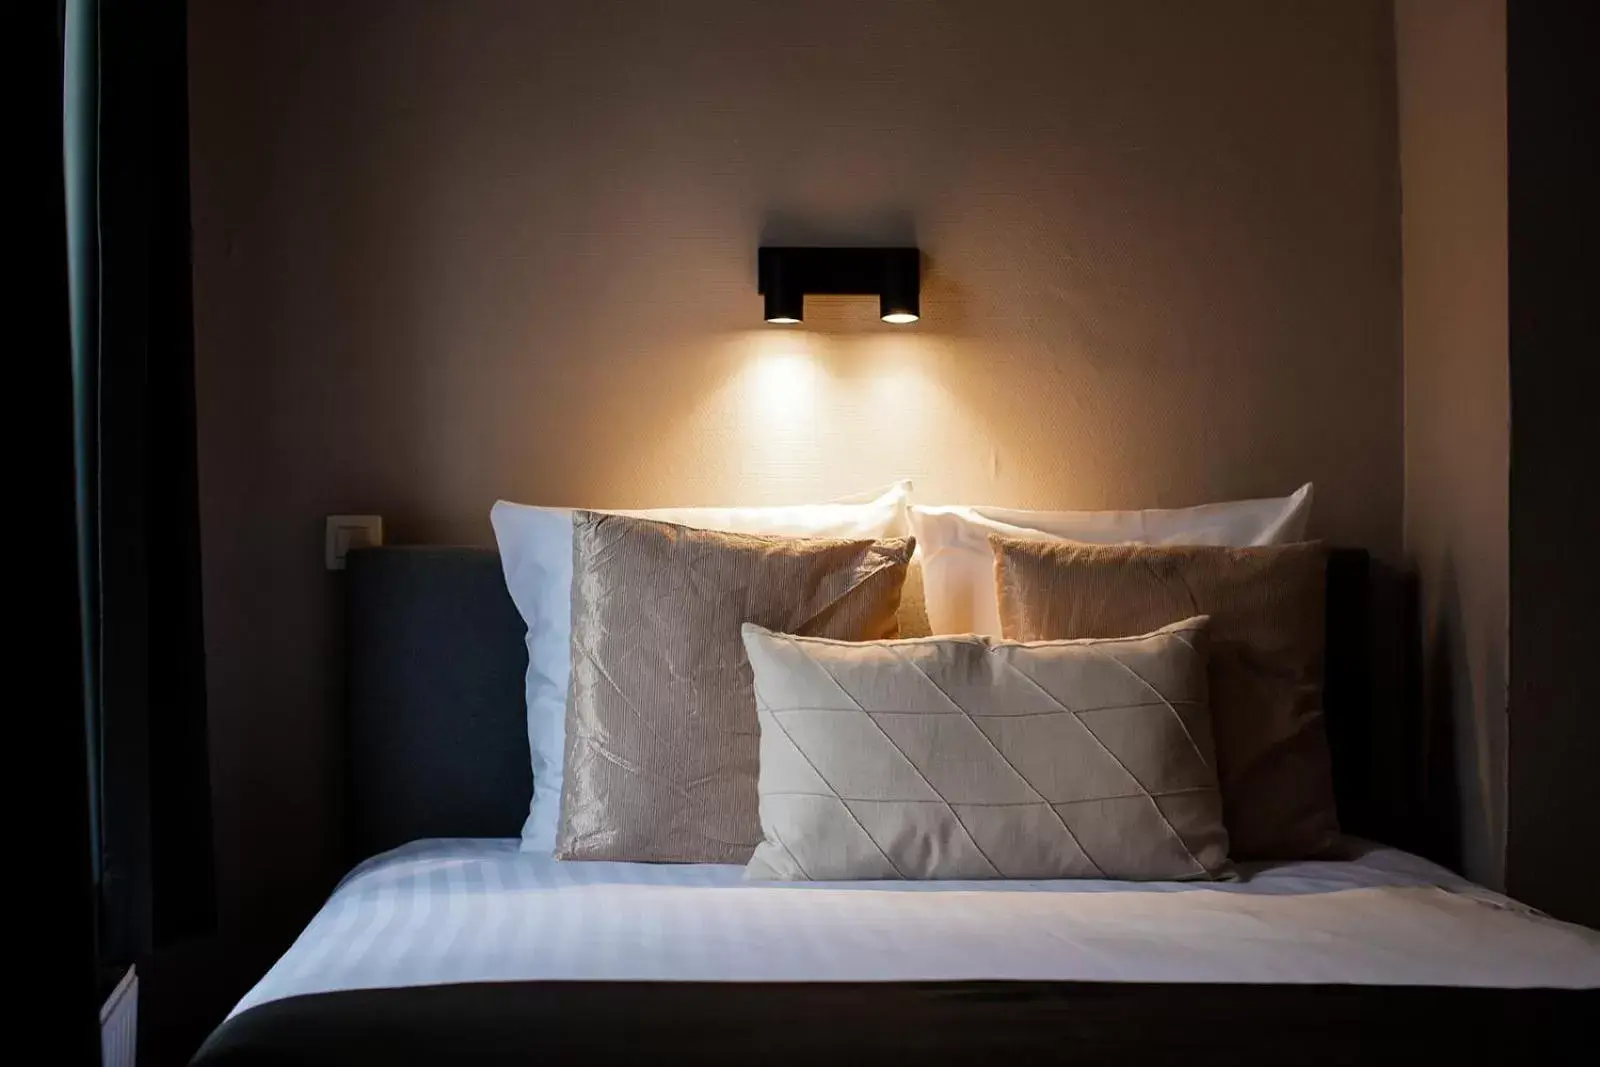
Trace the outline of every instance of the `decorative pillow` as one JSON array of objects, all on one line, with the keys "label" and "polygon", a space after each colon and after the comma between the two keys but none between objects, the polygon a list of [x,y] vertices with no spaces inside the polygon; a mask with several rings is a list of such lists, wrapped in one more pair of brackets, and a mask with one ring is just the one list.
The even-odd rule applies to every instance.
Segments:
[{"label": "decorative pillow", "polygon": [[996,607],[993,558],[987,538],[992,534],[1017,539],[1066,540],[1084,543],[1202,544],[1240,547],[1294,542],[1303,539],[1312,501],[1312,487],[1309,483],[1288,497],[1213,504],[1181,509],[1132,511],[1034,511],[968,506],[911,507],[911,532],[918,542],[928,619],[934,634],[976,633],[1000,637],[1002,630]]},{"label": "decorative pillow", "polygon": [[748,878],[797,880],[1046,878],[1205,879],[1225,871],[1228,850],[1217,786],[1207,702],[1205,617],[1196,617],[1136,638],[1020,644],[973,636],[854,644],[781,634],[747,623],[742,632],[754,676],[760,728],[760,815],[763,838],[745,871]]},{"label": "decorative pillow", "polygon": [[567,708],[565,772],[555,856],[562,859],[745,863],[761,836],[757,805],[758,729],[749,666],[741,643],[740,624],[751,621],[793,632],[857,641],[895,636],[896,610],[913,542],[784,538],[708,531],[621,516],[579,511],[573,515],[572,666]]},{"label": "decorative pillow", "polygon": [[[522,835],[522,850],[549,853],[555,846],[562,782],[565,710],[570,673],[573,510],[535,507],[498,501],[490,514],[510,594],[527,627],[528,665],[525,690],[534,790]],[[858,539],[905,536],[910,482],[901,482],[874,496],[828,504],[757,508],[683,508],[622,512],[634,516],[700,528],[755,533]]]},{"label": "decorative pillow", "polygon": [[1339,832],[1321,703],[1324,632],[1325,554],[1319,543],[1260,548],[1093,546],[993,538],[1001,620],[1008,639],[1035,640],[1138,634],[1169,621],[1202,613],[1211,617],[1210,701],[1219,776],[1231,853],[1238,860],[1306,858],[1327,848]]}]

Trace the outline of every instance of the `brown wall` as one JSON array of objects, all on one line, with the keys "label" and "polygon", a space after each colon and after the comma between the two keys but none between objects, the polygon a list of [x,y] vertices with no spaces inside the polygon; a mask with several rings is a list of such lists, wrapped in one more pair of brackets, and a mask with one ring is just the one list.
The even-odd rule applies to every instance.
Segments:
[{"label": "brown wall", "polygon": [[[1390,8],[1383,2],[1052,3],[858,0],[509,3],[194,3],[191,8],[196,318],[216,822],[225,922],[280,934],[303,919],[337,866],[338,578],[320,569],[322,515],[379,511],[396,539],[486,541],[492,499],[630,505],[813,499],[914,475],[925,499],[1065,507],[1180,505],[1317,484],[1316,533],[1397,557],[1401,536],[1402,454],[1399,262]],[[752,278],[759,239],[896,237],[908,223],[931,259],[919,326],[882,327],[867,301],[814,302],[806,331],[763,328]]]},{"label": "brown wall", "polygon": [[1508,648],[1508,474],[1509,452],[1505,0],[1398,0],[1395,8],[1400,155],[1403,195],[1405,406],[1405,549],[1419,576],[1422,597],[1425,701],[1434,720],[1428,802],[1435,829],[1452,838],[1445,853],[1478,881],[1501,886],[1505,866]]}]

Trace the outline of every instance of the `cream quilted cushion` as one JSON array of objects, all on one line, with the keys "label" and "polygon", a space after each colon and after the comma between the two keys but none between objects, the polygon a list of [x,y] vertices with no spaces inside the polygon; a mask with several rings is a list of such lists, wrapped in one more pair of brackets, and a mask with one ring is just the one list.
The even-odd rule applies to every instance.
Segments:
[{"label": "cream quilted cushion", "polygon": [[1198,879],[1217,877],[1228,865],[1207,703],[1206,619],[1201,615],[1139,637],[1023,644],[973,636],[854,643],[782,634],[748,623],[741,628],[753,673],[760,729],[759,811],[763,837],[745,871],[748,878],[794,880],[1027,878]]}]

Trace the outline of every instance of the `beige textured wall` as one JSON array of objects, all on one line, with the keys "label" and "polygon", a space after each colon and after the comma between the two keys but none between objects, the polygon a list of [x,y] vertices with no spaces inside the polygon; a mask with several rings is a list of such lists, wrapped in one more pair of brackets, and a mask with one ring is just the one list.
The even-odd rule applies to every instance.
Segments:
[{"label": "beige textured wall", "polygon": [[[913,475],[925,499],[1061,507],[1178,505],[1318,485],[1315,532],[1395,557],[1400,547],[1402,423],[1392,21],[1387,3],[894,0],[247,3],[192,4],[193,207],[212,729],[223,902],[228,919],[279,928],[298,921],[331,875],[337,798],[338,580],[320,570],[321,516],[342,510],[383,512],[396,539],[484,541],[492,499],[620,505],[810,500]],[[867,301],[812,302],[806,330],[763,328],[753,277],[759,238],[892,237],[909,222],[931,260],[919,326],[883,327]]]},{"label": "beige textured wall", "polygon": [[1506,49],[1504,0],[1398,0],[1395,9],[1399,130],[1403,199],[1405,418],[1405,548],[1419,575],[1422,597],[1426,702],[1435,721],[1429,803],[1437,828],[1458,835],[1457,856],[1467,874],[1494,886],[1503,883],[1505,861],[1508,634],[1508,485],[1510,430],[1507,297]]}]

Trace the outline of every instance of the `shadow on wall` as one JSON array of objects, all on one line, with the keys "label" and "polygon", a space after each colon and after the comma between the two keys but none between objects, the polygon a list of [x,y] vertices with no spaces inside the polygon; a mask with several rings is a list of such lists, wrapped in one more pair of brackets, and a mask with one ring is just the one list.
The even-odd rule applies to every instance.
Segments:
[{"label": "shadow on wall", "polygon": [[815,211],[785,207],[773,209],[764,214],[760,230],[760,245],[830,246],[918,246],[915,214],[901,207],[886,206],[877,209],[852,212],[845,216],[820,217]]},{"label": "shadow on wall", "polygon": [[[1491,825],[1486,810],[1470,807],[1472,798],[1488,795],[1478,780],[1490,762],[1475,744],[1483,725],[1469,720],[1488,705],[1471,676],[1461,621],[1462,607],[1453,568],[1444,566],[1433,585],[1435,598],[1424,604],[1418,573],[1360,556],[1366,574],[1359,582],[1337,571],[1351,561],[1336,554],[1330,564],[1330,626],[1367,628],[1364,664],[1346,658],[1355,650],[1344,641],[1330,641],[1325,699],[1330,745],[1340,786],[1339,813],[1344,832],[1409,850],[1462,873],[1471,863],[1471,842]],[[1349,602],[1352,589],[1367,597],[1365,605]],[[1334,604],[1336,592],[1347,600]]]},{"label": "shadow on wall", "polygon": [[[1423,830],[1431,858],[1459,871],[1464,863],[1467,829],[1463,820],[1466,795],[1464,787],[1484,771],[1472,742],[1474,730],[1463,730],[1458,716],[1471,713],[1478,703],[1472,699],[1472,680],[1468,674],[1468,652],[1461,628],[1462,607],[1454,567],[1446,560],[1434,583],[1434,601],[1425,607],[1418,631],[1422,636],[1420,697],[1425,719],[1422,807]],[[1484,825],[1486,814],[1479,812],[1477,825]]]},{"label": "shadow on wall", "polygon": [[[1491,827],[1490,813],[1470,801],[1489,794],[1478,780],[1491,763],[1474,741],[1483,734],[1479,709],[1493,707],[1470,674],[1467,643],[1461,624],[1462,606],[1453,567],[1445,564],[1432,584],[1434,598],[1424,604],[1418,574],[1371,559],[1365,585],[1371,675],[1364,679],[1372,703],[1350,723],[1337,722],[1335,697],[1328,696],[1330,744],[1342,781],[1358,783],[1349,795],[1340,795],[1340,819],[1345,832],[1405,848],[1459,872],[1471,865],[1470,845]],[[1341,677],[1348,669],[1329,661],[1329,679]]]}]

